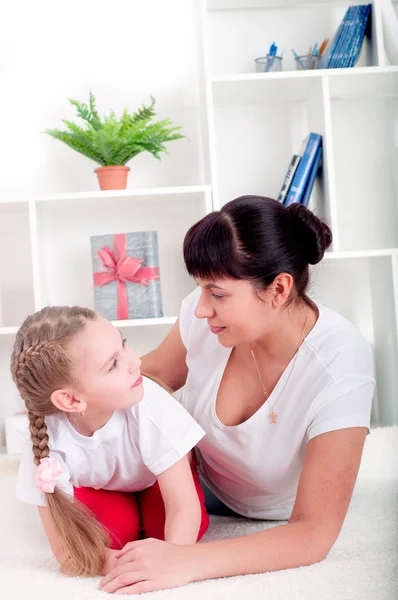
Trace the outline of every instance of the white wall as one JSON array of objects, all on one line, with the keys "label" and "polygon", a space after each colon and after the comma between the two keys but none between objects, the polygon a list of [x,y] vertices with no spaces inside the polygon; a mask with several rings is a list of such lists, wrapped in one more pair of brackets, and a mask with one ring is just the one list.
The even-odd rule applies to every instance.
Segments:
[{"label": "white wall", "polygon": [[168,155],[160,162],[147,153],[132,160],[129,186],[136,187],[203,183],[203,169],[200,142],[197,45],[196,0],[79,0],[58,1],[50,0],[15,0],[1,3],[0,14],[0,105],[2,121],[2,142],[0,146],[0,193],[3,198],[24,195],[97,189],[98,185],[93,169],[98,165],[41,132],[47,128],[60,128],[62,119],[74,119],[75,109],[66,101],[69,97],[87,102],[90,88],[96,94],[98,110],[102,113],[111,108],[120,113],[125,106],[132,111],[149,99],[149,93],[155,96],[160,117],[171,117],[182,129],[189,139],[170,143]]}]

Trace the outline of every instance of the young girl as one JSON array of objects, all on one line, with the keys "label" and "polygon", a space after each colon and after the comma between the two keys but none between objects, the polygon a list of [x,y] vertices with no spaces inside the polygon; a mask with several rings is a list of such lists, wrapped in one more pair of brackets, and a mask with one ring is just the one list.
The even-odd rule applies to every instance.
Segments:
[{"label": "young girl", "polygon": [[194,543],[203,536],[208,526],[203,494],[196,471],[196,465],[190,466],[188,453],[204,435],[204,431],[171,395],[153,381],[142,377],[140,370],[141,361],[111,323],[91,310],[78,307],[46,307],[25,320],[17,334],[11,360],[12,375],[28,411],[30,436],[24,441],[17,486],[17,498],[37,505],[50,545],[65,574],[93,576],[106,573],[117,564],[115,553],[128,542],[143,537],[154,537],[178,544]]}]

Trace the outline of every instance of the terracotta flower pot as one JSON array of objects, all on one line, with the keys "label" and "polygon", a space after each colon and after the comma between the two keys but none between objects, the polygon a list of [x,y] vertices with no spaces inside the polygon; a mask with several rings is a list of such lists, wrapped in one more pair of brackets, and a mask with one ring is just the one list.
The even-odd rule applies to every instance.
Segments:
[{"label": "terracotta flower pot", "polygon": [[104,167],[95,168],[94,172],[98,175],[99,185],[101,190],[108,190],[125,189],[127,185],[127,179],[130,168],[125,166],[104,166]]}]

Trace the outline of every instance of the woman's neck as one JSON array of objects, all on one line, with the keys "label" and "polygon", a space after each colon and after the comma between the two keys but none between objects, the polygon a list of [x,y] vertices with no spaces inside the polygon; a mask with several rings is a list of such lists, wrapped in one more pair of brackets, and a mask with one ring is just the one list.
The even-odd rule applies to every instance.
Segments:
[{"label": "woman's neck", "polygon": [[99,412],[92,414],[88,411],[86,411],[83,417],[80,413],[67,413],[67,416],[73,428],[80,434],[87,437],[91,437],[95,432],[105,426],[111,418],[113,414],[113,411]]},{"label": "woman's neck", "polygon": [[297,307],[293,306],[287,308],[281,311],[275,329],[264,337],[254,341],[250,345],[259,361],[284,367],[288,364],[299,348],[302,342],[314,326],[318,318],[318,311],[314,303],[301,302]]}]

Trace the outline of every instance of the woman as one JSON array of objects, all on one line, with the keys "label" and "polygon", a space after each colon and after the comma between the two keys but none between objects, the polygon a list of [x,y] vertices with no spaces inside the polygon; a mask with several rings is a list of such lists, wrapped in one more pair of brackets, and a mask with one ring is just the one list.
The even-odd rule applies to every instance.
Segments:
[{"label": "woman", "polygon": [[209,214],[191,228],[184,241],[184,257],[188,272],[195,277],[198,287],[182,304],[179,320],[161,345],[143,358],[143,370],[162,380],[174,390],[185,387],[182,403],[207,433],[197,447],[201,478],[220,508],[251,518],[285,520],[289,523],[240,538],[180,547],[153,539],[130,543],[120,552],[119,565],[99,584],[104,591],[131,594],[178,586],[193,581],[240,574],[258,573],[308,565],[325,559],[340,532],[352,494],[369,425],[374,384],[372,355],[369,345],[354,326],[332,310],[316,304],[307,296],[308,265],[319,263],[332,240],[331,230],[302,205],[294,204],[288,208],[269,198],[245,196],[228,203],[219,211]]}]

